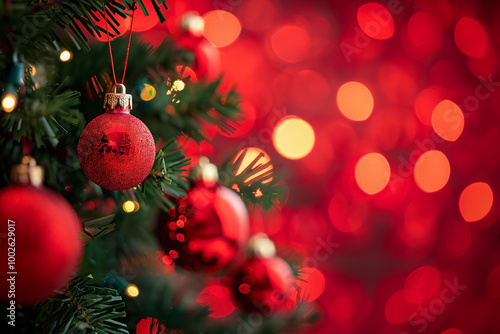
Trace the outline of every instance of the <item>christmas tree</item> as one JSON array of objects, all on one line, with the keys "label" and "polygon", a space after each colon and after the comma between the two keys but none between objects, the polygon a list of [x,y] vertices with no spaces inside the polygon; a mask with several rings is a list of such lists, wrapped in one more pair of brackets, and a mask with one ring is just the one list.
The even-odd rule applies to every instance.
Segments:
[{"label": "christmas tree", "polygon": [[500,156],[497,146],[500,139],[499,95],[500,3],[465,0],[366,1],[178,0],[8,0],[0,2],[2,37],[0,47],[0,274],[0,333],[249,333],[425,333],[458,334],[495,333],[499,331],[500,266],[498,258],[498,195]]},{"label": "christmas tree", "polygon": [[[222,78],[217,50],[200,32],[201,17],[192,13],[176,18],[176,34],[165,34],[157,46],[140,40],[139,32],[165,23],[168,8],[165,1],[7,1],[2,3],[2,100],[1,171],[4,227],[6,239],[2,239],[2,258],[9,267],[2,287],[4,320],[2,330],[19,333],[161,333],[238,332],[245,325],[265,333],[311,323],[315,318],[310,306],[302,307],[299,295],[292,300],[293,274],[289,264],[268,251],[274,247],[265,236],[255,239],[250,255],[248,249],[250,228],[245,204],[268,208],[278,203],[282,192],[279,179],[264,171],[271,163],[259,163],[260,156],[242,165],[246,152],[226,163],[219,182],[216,167],[198,154],[188,158],[183,151],[187,143],[208,141],[214,129],[229,134],[234,133],[241,119],[240,97],[234,88],[221,86]],[[229,278],[242,270],[246,271],[239,283]],[[239,299],[243,307],[235,313],[232,299]],[[216,321],[232,312],[231,320]],[[266,196],[254,196],[257,189]],[[247,272],[254,265],[258,273]]]}]

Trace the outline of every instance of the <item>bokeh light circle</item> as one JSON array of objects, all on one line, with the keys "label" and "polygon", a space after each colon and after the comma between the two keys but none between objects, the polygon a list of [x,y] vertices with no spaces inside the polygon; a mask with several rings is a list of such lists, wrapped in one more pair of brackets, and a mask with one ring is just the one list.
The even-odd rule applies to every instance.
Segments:
[{"label": "bokeh light circle", "polygon": [[273,51],[277,57],[285,61],[285,62],[294,63],[300,62],[308,57],[311,46],[310,38],[308,32],[302,27],[294,25],[285,25],[278,28],[271,36],[271,46]]},{"label": "bokeh light circle", "polygon": [[216,47],[220,48],[232,44],[239,36],[241,32],[241,25],[237,17],[233,14],[224,10],[213,10],[203,15],[204,27],[203,35]]},{"label": "bokeh light circle", "polygon": [[487,281],[487,288],[488,294],[490,298],[500,298],[500,265],[498,265],[489,273]]},{"label": "bokeh light circle", "polygon": [[391,172],[389,163],[385,157],[378,153],[370,153],[363,156],[357,163],[355,169],[355,178],[358,185],[365,193],[372,195],[382,191],[389,182]]},{"label": "bokeh light circle", "polygon": [[419,188],[425,192],[430,193],[439,191],[445,186],[449,179],[450,175],[450,164],[446,156],[441,151],[431,150],[424,153],[420,156],[415,164],[414,171],[414,179]]},{"label": "bokeh light circle", "polygon": [[458,22],[455,28],[454,33],[454,37],[455,43],[461,52],[470,57],[477,58],[481,58],[485,53],[487,45],[487,39],[485,31],[480,23],[473,19],[468,17],[462,17]]},{"label": "bokeh light circle", "polygon": [[306,267],[299,270],[299,274],[296,280],[297,290],[296,301],[304,301],[311,302],[315,300],[322,294],[325,289],[325,285],[326,281],[324,275],[317,269],[313,267]]},{"label": "bokeh light circle", "polygon": [[368,3],[363,5],[358,9],[357,16],[357,20],[360,27],[365,34],[375,39],[384,40],[393,36],[395,28],[394,21],[390,12],[383,6],[377,3]]},{"label": "bokeh light circle", "polygon": [[441,334],[461,334],[461,331],[459,329],[453,328],[452,329],[448,329],[440,333]]},{"label": "bokeh light circle", "polygon": [[408,35],[411,42],[419,49],[429,54],[435,53],[440,47],[442,43],[443,36],[440,24],[433,15],[427,12],[421,11],[413,14],[408,22]]},{"label": "bokeh light circle", "polygon": [[405,291],[415,291],[419,293],[422,301],[425,301],[432,297],[438,288],[441,280],[440,272],[435,268],[431,266],[422,266],[412,271],[407,277],[405,283]]},{"label": "bokeh light circle", "polygon": [[197,301],[201,306],[208,307],[211,312],[208,316],[215,318],[225,317],[234,311],[235,307],[232,302],[230,296],[229,290],[225,287],[220,285],[210,285],[201,291],[197,299]]},{"label": "bokeh light circle", "polygon": [[449,100],[443,100],[435,107],[433,112],[431,120],[433,129],[436,134],[445,140],[452,142],[456,141],[460,136],[464,128],[464,115],[460,107],[453,102]]},{"label": "bokeh light circle", "polygon": [[374,102],[373,97],[370,91],[366,86],[359,82],[352,81],[343,84],[338,90],[337,95],[337,104],[340,111],[346,118],[355,121],[364,121],[369,117],[373,110]]},{"label": "bokeh light circle", "polygon": [[[263,150],[259,148],[255,147],[249,147],[243,149],[233,158],[232,162],[234,163],[241,158],[241,161],[237,167],[235,171],[235,176],[239,175],[246,169],[257,159],[256,164],[256,168],[266,164],[270,162],[270,156]],[[273,177],[268,175],[273,171],[273,165],[269,164],[267,167],[255,173],[250,177],[244,180],[244,182],[248,182],[252,180],[249,179],[263,178],[262,183],[265,184],[271,182],[273,179]]]},{"label": "bokeh light circle", "polygon": [[481,220],[488,214],[492,207],[494,198],[492,190],[488,184],[483,182],[475,182],[465,188],[460,195],[459,200],[459,209],[461,214],[465,221],[469,222],[473,222]]},{"label": "bokeh light circle", "polygon": [[272,140],[275,148],[279,154],[288,159],[295,160],[303,158],[309,154],[313,148],[315,143],[315,133],[311,125],[301,118],[294,116],[290,116],[282,119],[277,123],[273,131]]},{"label": "bokeh light circle", "polygon": [[420,295],[417,291],[411,290],[401,289],[392,294],[386,302],[385,307],[385,314],[386,320],[390,323],[397,324],[401,324],[407,322],[411,317],[413,313],[417,312],[420,308],[421,304],[421,300]]}]

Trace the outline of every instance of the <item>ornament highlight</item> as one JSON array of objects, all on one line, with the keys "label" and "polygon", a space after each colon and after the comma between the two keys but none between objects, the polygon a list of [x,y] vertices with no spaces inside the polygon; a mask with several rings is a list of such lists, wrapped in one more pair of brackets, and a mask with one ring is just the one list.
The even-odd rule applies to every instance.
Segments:
[{"label": "ornament highlight", "polygon": [[[95,183],[106,189],[113,190],[125,190],[137,186],[147,177],[153,166],[155,158],[155,144],[152,134],[143,122],[129,113],[132,108],[132,99],[130,94],[126,94],[125,85],[118,84],[114,88],[113,93],[107,93],[104,101],[105,113],[97,117],[88,124],[81,135],[78,146],[79,161],[86,176]],[[121,88],[123,93],[116,93],[117,88]]]}]

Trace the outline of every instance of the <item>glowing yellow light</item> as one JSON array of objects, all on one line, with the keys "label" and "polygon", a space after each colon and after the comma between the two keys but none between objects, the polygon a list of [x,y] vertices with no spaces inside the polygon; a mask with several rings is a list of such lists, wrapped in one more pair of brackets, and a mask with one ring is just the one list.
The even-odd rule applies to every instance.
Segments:
[{"label": "glowing yellow light", "polygon": [[[241,163],[235,171],[235,175],[237,176],[241,174],[260,154],[261,156],[257,161],[256,167],[266,164],[270,161],[270,156],[266,152],[259,148],[254,147],[250,147],[242,150],[237,154],[233,160],[233,163],[244,154]],[[254,174],[251,179],[255,179],[265,174],[267,175],[273,170],[273,166],[271,163],[269,166]],[[263,184],[271,182],[273,178],[268,176],[264,176]],[[251,181],[249,178],[243,181],[246,182]]]},{"label": "glowing yellow light", "polygon": [[134,212],[135,210],[135,203],[132,201],[127,201],[123,203],[123,210],[128,213]]},{"label": "glowing yellow light", "polygon": [[148,84],[144,84],[144,88],[141,91],[140,95],[141,99],[145,101],[149,101],[153,99],[156,95],[156,91],[154,87],[153,86]]},{"label": "glowing yellow light", "polygon": [[36,68],[32,65],[30,65],[31,74],[34,76],[35,74],[36,76]]},{"label": "glowing yellow light", "polygon": [[173,87],[172,89],[176,91],[182,91],[185,87],[185,83],[181,80],[178,79],[173,82]]},{"label": "glowing yellow light", "polygon": [[376,194],[385,188],[388,183],[390,176],[390,165],[384,156],[378,153],[370,153],[363,156],[358,162],[355,168],[355,178],[358,185],[364,192],[370,195]]},{"label": "glowing yellow light", "polygon": [[17,104],[17,99],[13,94],[9,93],[5,95],[2,100],[2,107],[5,112],[10,112],[14,110]]},{"label": "glowing yellow light", "polygon": [[127,286],[126,291],[127,295],[134,298],[138,296],[139,294],[139,290],[137,286],[133,284],[131,284]]},{"label": "glowing yellow light", "polygon": [[367,119],[372,112],[374,103],[372,95],[369,89],[361,83],[352,81],[344,84],[340,87],[337,93],[337,104],[340,111],[345,117],[353,121],[363,121]]},{"label": "glowing yellow light", "polygon": [[65,62],[70,60],[72,58],[72,54],[69,51],[65,50],[60,53],[60,57],[59,57],[61,61]]},{"label": "glowing yellow light", "polygon": [[273,130],[273,137],[272,135],[273,144],[278,153],[284,157],[291,160],[295,160],[303,158],[309,154],[313,148],[315,143],[315,134],[313,129],[309,123],[298,117],[294,116],[289,116],[280,120]]}]

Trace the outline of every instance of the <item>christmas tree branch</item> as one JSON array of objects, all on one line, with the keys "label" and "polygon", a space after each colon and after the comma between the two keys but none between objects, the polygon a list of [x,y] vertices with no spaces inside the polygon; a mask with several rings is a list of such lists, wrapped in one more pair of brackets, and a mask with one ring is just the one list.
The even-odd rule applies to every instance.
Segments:
[{"label": "christmas tree branch", "polygon": [[36,324],[39,329],[45,333],[83,334],[106,333],[128,333],[127,326],[123,323],[119,322],[113,319],[123,318],[127,315],[121,310],[125,305],[121,297],[116,290],[110,288],[97,286],[90,284],[90,277],[85,278],[77,278],[69,285],[65,291],[60,291],[57,296],[35,306],[38,315],[36,320]]},{"label": "christmas tree branch", "polygon": [[284,180],[276,174],[270,161],[263,163],[259,161],[265,156],[262,152],[258,155],[244,168],[240,172],[240,168],[247,151],[247,149],[241,153],[237,159],[232,162],[225,164],[221,171],[228,177],[223,178],[225,185],[236,191],[246,204],[252,203],[261,205],[264,209],[268,209],[273,206],[278,206],[284,202],[286,195],[286,186]]}]

